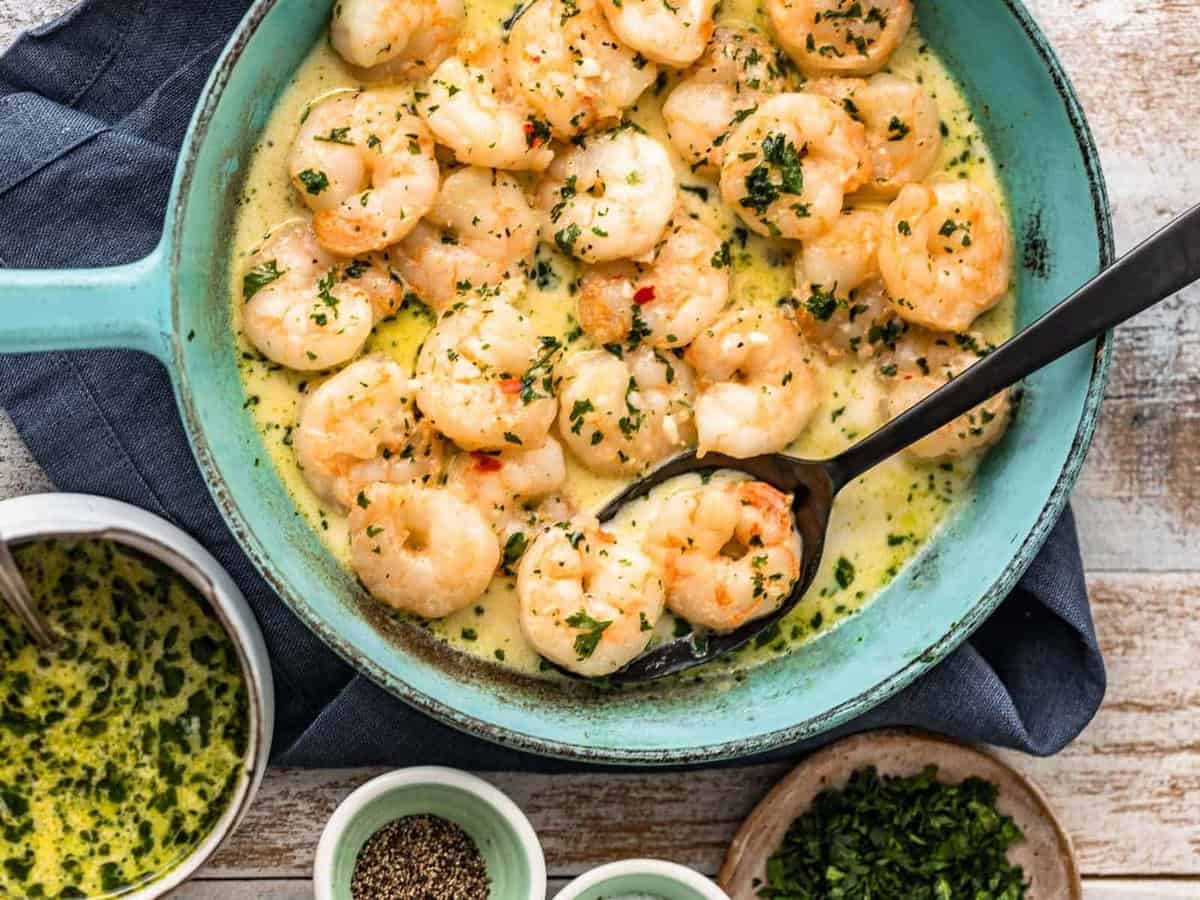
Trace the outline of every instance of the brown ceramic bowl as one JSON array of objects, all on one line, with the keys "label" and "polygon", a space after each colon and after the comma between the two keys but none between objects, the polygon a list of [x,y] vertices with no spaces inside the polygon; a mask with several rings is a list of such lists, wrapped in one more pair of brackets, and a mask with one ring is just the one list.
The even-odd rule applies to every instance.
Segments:
[{"label": "brown ceramic bowl", "polygon": [[881,775],[911,776],[932,764],[938,767],[939,778],[956,783],[974,775],[995,784],[999,790],[997,805],[1001,812],[1011,817],[1025,834],[1025,839],[1010,850],[1010,861],[1021,866],[1030,882],[1030,896],[1039,900],[1082,900],[1082,885],[1072,842],[1041,790],[1031,781],[993,755],[958,742],[911,730],[885,730],[865,733],[840,741],[810,756],[770,791],[741,826],[729,849],[717,881],[733,900],[756,900],[758,887],[765,879],[766,861],[780,844],[791,822],[808,809],[821,791],[844,786],[854,771],[873,765]]}]

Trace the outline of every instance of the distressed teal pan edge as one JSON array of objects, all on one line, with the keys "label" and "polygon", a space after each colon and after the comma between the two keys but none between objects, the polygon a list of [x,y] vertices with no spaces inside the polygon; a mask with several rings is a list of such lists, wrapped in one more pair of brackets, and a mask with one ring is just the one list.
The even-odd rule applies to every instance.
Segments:
[{"label": "distressed teal pan edge", "polygon": [[[1028,566],[1063,508],[1090,442],[1108,370],[1111,340],[1106,338],[1030,380],[1029,399],[1016,428],[981,471],[979,496],[866,613],[787,659],[763,668],[724,694],[678,685],[625,695],[547,688],[459,658],[405,632],[381,636],[346,573],[337,570],[304,524],[291,521],[286,496],[261,455],[262,447],[244,415],[229,342],[225,292],[228,225],[241,171],[272,102],[324,26],[328,4],[264,0],[253,7],[220,60],[192,126],[172,196],[169,235],[151,258],[131,267],[80,273],[0,273],[0,300],[35,291],[43,302],[18,309],[14,320],[0,326],[0,350],[128,345],[157,354],[170,368],[197,459],[222,512],[254,563],[295,612],[336,651],[395,695],[455,727],[511,747],[589,761],[662,765],[706,761],[769,750],[840,725],[901,689],[956,647],[993,610]],[[1022,274],[1022,315],[1025,321],[1112,260],[1113,248],[1104,184],[1092,140],[1075,96],[1055,56],[1022,6],[1010,0],[971,3],[918,3],[927,34],[981,105],[989,136],[1011,168],[1007,175],[1018,222],[1038,211],[1056,268],[1035,284]],[[1005,97],[1023,93],[1044,119],[1032,124],[1017,114],[989,118]],[[946,582],[965,565],[979,570],[966,602]],[[1054,148],[1055,165],[1020,165],[1021,158],[1038,144]],[[93,310],[103,293],[107,320],[79,316],[80,301],[89,293]],[[955,48],[974,60],[969,72],[955,66]],[[971,78],[998,68],[989,86]],[[955,29],[965,29],[968,40],[949,40]]]}]

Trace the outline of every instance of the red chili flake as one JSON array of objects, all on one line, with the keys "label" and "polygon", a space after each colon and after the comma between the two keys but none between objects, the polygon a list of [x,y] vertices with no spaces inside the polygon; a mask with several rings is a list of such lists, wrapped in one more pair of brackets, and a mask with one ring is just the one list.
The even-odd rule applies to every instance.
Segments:
[{"label": "red chili flake", "polygon": [[653,301],[656,295],[654,286],[645,286],[636,291],[633,297],[633,301],[639,305],[643,305]]},{"label": "red chili flake", "polygon": [[472,457],[475,461],[475,466],[479,471],[488,472],[492,472],[499,471],[502,467],[502,462],[494,456],[481,452],[472,452]]},{"label": "red chili flake", "polygon": [[508,379],[500,381],[500,387],[503,393],[511,395],[518,394],[522,389],[522,383],[521,379]]},{"label": "red chili flake", "polygon": [[541,137],[536,135],[534,127],[532,123],[526,122],[524,125],[524,132],[528,146],[532,149],[538,148],[545,140]]}]

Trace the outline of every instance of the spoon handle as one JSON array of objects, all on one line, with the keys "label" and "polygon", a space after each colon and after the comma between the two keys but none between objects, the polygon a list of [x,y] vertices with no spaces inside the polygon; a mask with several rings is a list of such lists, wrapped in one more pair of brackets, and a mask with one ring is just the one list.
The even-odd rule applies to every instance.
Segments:
[{"label": "spoon handle", "polygon": [[1022,331],[931,395],[830,462],[839,487],[1051,362],[1200,279],[1200,205],[1184,213]]},{"label": "spoon handle", "polygon": [[0,535],[0,597],[24,623],[37,644],[43,649],[48,650],[53,648],[57,641],[56,636],[37,609],[35,601],[30,593],[5,541]]}]

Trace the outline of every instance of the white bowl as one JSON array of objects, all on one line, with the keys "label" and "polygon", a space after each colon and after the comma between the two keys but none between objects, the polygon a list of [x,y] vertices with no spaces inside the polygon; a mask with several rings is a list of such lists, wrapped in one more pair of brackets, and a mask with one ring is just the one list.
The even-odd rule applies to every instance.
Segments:
[{"label": "white bowl", "polygon": [[313,882],[316,900],[349,900],[350,882],[359,852],[370,836],[389,822],[410,815],[435,815],[457,824],[471,836],[486,861],[492,880],[492,896],[501,900],[545,900],[546,873],[542,848],[527,817],[506,795],[486,781],[467,773],[443,767],[412,767],[382,775],[357,788],[339,806],[324,829],[315,856]]},{"label": "white bowl", "polygon": [[638,859],[616,862],[598,867],[573,880],[558,893],[555,900],[612,900],[625,895],[646,896],[668,900],[730,900],[715,883],[691,869],[674,863],[649,859]]},{"label": "white bowl", "polygon": [[107,539],[132,547],[164,563],[191,583],[209,603],[236,646],[248,694],[250,725],[246,759],[249,764],[224,815],[191,855],[156,881],[121,897],[125,900],[154,900],[171,892],[202,866],[243,819],[258,789],[267,765],[273,732],[274,712],[273,684],[266,646],[255,618],[239,589],[220,565],[199,543],[166,520],[126,503],[84,494],[54,493],[19,497],[0,502],[0,532],[8,543],[54,538]]}]

